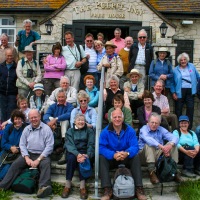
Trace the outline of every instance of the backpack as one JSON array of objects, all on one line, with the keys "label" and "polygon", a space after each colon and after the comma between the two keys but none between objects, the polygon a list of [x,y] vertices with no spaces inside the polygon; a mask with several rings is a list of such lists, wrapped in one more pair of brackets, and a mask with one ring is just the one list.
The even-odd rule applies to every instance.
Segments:
[{"label": "backpack", "polygon": [[131,172],[128,168],[124,167],[126,166],[122,164],[117,167],[119,167],[116,171],[114,176],[113,193],[113,199],[133,199],[135,194],[135,187],[133,178]]},{"label": "backpack", "polygon": [[[168,72],[169,74],[170,70],[171,63],[167,58],[166,62],[167,61],[168,68]],[[155,67],[157,60],[154,60],[153,71],[155,70]]]},{"label": "backpack", "polygon": [[[21,62],[22,68],[25,64],[25,59],[26,58],[22,57]],[[33,61],[36,67],[37,67],[37,63],[36,60],[33,59]]]}]

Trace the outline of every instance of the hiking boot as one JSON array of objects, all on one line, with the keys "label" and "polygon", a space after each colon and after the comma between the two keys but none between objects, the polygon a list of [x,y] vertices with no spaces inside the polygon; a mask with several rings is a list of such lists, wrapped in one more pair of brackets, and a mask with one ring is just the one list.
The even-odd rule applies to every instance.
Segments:
[{"label": "hiking boot", "polygon": [[196,174],[199,176],[200,176],[200,169],[195,169],[194,172]]},{"label": "hiking boot", "polygon": [[71,189],[67,187],[64,187],[63,191],[61,195],[62,198],[68,198],[69,195],[71,191]]},{"label": "hiking boot", "polygon": [[147,197],[145,195],[144,190],[142,186],[138,187],[136,187],[135,194],[138,200],[147,200]]},{"label": "hiking boot", "polygon": [[38,190],[37,195],[38,198],[44,198],[52,194],[52,187],[50,186],[45,186],[47,187],[43,187]]},{"label": "hiking boot", "polygon": [[152,184],[158,184],[159,182],[159,178],[158,180],[156,173],[155,175],[155,171],[153,171],[149,173],[150,180]]},{"label": "hiking boot", "polygon": [[87,190],[85,188],[81,188],[83,189],[80,189],[80,199],[87,199],[88,197]]},{"label": "hiking boot", "polygon": [[196,178],[196,176],[192,171],[184,169],[184,171],[183,169],[181,175],[182,173],[182,176],[190,178]]},{"label": "hiking boot", "polygon": [[104,193],[101,199],[102,200],[110,200],[113,194],[112,188],[108,187],[107,187],[105,188],[104,189]]},{"label": "hiking boot", "polygon": [[180,174],[181,173],[177,173],[174,178],[174,181],[178,183],[184,182],[183,181],[183,180]]},{"label": "hiking boot", "polygon": [[56,163],[59,165],[67,164],[66,163],[66,158],[65,151],[62,156],[58,162]]}]

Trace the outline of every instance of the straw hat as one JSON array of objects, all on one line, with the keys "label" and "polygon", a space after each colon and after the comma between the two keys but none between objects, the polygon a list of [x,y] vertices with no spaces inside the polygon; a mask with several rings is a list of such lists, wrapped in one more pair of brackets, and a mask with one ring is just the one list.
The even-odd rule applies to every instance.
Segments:
[{"label": "straw hat", "polygon": [[35,50],[33,50],[32,46],[26,46],[24,50],[22,51],[25,52],[35,52]]},{"label": "straw hat", "polygon": [[110,46],[114,48],[118,48],[117,47],[112,41],[107,41],[105,45],[105,49],[107,46]]},{"label": "straw hat", "polygon": [[166,58],[170,56],[170,53],[166,47],[161,47],[158,49],[159,50],[154,53],[158,56],[156,57],[159,57],[158,53],[161,52],[166,52],[167,53]]},{"label": "straw hat", "polygon": [[127,78],[130,78],[132,74],[135,74],[138,75],[141,79],[142,75],[137,69],[132,69],[128,75],[127,73]]}]

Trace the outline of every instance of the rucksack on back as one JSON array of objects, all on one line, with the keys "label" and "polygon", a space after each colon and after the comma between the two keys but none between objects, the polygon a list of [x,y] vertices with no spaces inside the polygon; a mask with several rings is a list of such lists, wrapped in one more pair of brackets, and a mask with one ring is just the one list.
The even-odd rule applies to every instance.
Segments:
[{"label": "rucksack on back", "polygon": [[114,176],[113,193],[113,199],[133,199],[133,198],[135,194],[135,187],[133,178],[130,170],[125,167],[125,165],[119,165],[119,167],[116,171]]}]

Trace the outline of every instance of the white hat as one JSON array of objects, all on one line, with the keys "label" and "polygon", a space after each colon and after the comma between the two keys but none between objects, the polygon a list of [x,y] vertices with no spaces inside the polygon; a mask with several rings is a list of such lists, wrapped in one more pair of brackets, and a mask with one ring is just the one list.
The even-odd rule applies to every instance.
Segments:
[{"label": "white hat", "polygon": [[167,53],[166,58],[170,56],[170,53],[166,47],[161,47],[158,49],[159,50],[154,53],[157,55],[158,58],[158,53],[161,52],[166,52]]},{"label": "white hat", "polygon": [[32,46],[29,45],[28,47],[27,45],[23,51],[24,52],[35,52],[35,50],[33,50]]},{"label": "white hat", "polygon": [[36,83],[34,86],[33,91],[40,90],[44,91],[44,87],[43,84],[39,83]]}]

